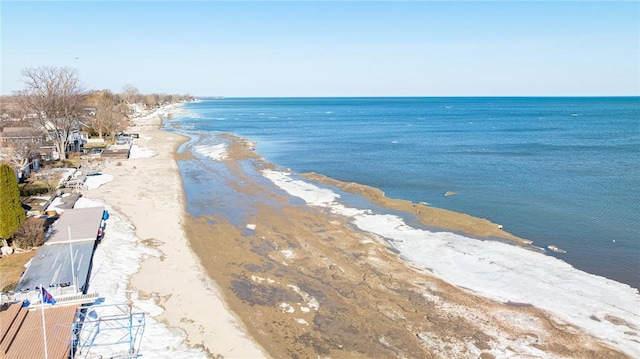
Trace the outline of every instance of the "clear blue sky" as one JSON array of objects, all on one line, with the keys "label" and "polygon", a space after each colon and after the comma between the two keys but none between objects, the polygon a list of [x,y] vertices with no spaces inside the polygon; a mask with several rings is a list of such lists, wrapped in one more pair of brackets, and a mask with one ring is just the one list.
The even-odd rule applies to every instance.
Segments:
[{"label": "clear blue sky", "polygon": [[124,84],[132,84],[144,93],[158,92],[188,94],[200,96],[220,95],[230,97],[277,96],[549,96],[640,95],[640,2],[636,1],[440,2],[431,1],[393,2],[338,1],[326,2],[292,1],[283,2],[175,1],[36,2],[3,0],[0,4],[1,20],[1,93],[9,94],[23,87],[21,72],[25,67],[64,66],[75,68],[86,88],[121,91]]}]

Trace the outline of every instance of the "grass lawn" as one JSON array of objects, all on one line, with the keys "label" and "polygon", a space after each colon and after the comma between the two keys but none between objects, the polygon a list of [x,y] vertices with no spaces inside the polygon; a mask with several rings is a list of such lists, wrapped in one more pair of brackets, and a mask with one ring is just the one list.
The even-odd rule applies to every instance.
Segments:
[{"label": "grass lawn", "polygon": [[36,254],[37,250],[33,250],[25,253],[16,253],[6,256],[2,256],[0,259],[0,283],[1,291],[3,292],[14,289],[20,279],[21,275],[25,269],[24,265]]}]

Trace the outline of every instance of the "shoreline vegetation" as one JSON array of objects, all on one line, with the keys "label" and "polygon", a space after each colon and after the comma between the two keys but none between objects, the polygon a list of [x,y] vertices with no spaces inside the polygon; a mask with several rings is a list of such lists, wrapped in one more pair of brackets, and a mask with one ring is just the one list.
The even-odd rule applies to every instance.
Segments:
[{"label": "shoreline vegetation", "polygon": [[[203,349],[209,357],[223,358],[292,357],[325,357],[358,358],[385,357],[445,358],[454,357],[497,358],[512,355],[518,356],[628,358],[626,354],[590,336],[578,328],[526,303],[493,301],[447,283],[402,259],[379,237],[354,229],[344,218],[307,206],[293,205],[283,193],[275,193],[247,174],[239,162],[249,159],[257,170],[275,168],[255,153],[247,140],[228,135],[222,137],[227,143],[227,157],[220,163],[231,176],[230,182],[220,183],[253,199],[251,203],[237,204],[252,207],[251,222],[244,227],[232,224],[222,215],[194,217],[186,212],[186,195],[177,162],[192,158],[188,142],[183,153],[176,152],[189,139],[162,128],[164,117],[182,110],[177,106],[168,106],[144,118],[134,119],[130,130],[140,134],[137,145],[155,153],[153,157],[106,164],[104,172],[114,175],[114,180],[87,193],[88,197],[103,200],[125,216],[133,223],[140,242],[161,252],[161,257],[148,257],[130,280],[129,290],[139,292],[139,298],[151,298],[165,310],[157,320],[186,333],[186,344]],[[486,220],[410,202],[386,198],[380,190],[351,183],[343,183],[318,174],[305,174],[308,178],[358,194],[388,208],[416,214],[425,225],[468,233],[477,237],[504,238],[523,245],[531,242],[506,233],[497,225]]]}]

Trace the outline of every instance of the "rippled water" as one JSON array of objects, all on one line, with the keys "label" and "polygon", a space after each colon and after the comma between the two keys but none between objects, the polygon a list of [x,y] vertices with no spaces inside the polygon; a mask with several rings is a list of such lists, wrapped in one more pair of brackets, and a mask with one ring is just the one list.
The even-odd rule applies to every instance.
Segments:
[{"label": "rippled water", "polygon": [[[582,270],[607,277],[640,288],[640,97],[622,98],[290,98],[206,100],[184,106],[195,116],[181,118],[173,121],[205,134],[228,132],[257,141],[257,151],[269,161],[298,172],[317,172],[340,180],[357,182],[380,188],[389,196],[433,205],[486,218],[503,225],[505,229],[542,247],[552,244],[567,250],[567,254],[553,254]],[[456,192],[455,196],[443,196],[446,191]]]}]

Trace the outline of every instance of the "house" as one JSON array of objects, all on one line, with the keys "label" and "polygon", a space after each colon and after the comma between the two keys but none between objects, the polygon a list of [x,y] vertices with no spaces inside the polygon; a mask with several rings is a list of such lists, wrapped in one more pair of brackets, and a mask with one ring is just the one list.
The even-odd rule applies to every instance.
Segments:
[{"label": "house", "polygon": [[[72,124],[68,130],[67,137],[67,145],[66,152],[80,152],[88,137],[86,132],[83,136],[82,124],[79,119],[75,119]],[[44,128],[48,134],[48,138],[53,142],[53,138],[63,136],[63,133],[50,121],[46,121]]]},{"label": "house", "polygon": [[0,133],[0,141],[4,146],[8,143],[12,143],[24,141],[37,142],[44,142],[47,138],[47,132],[31,127],[4,127]]},{"label": "house", "polygon": [[133,117],[136,117],[143,114],[146,110],[146,108],[144,104],[137,103],[133,103],[131,104],[127,104],[127,114]]}]

